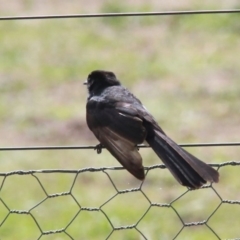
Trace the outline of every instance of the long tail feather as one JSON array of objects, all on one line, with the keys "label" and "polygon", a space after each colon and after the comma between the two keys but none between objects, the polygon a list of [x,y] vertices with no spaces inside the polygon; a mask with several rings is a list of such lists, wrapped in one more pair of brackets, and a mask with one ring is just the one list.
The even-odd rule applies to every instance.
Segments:
[{"label": "long tail feather", "polygon": [[160,157],[163,162],[180,184],[187,186],[193,189],[199,188],[208,181],[211,182],[218,182],[219,178],[219,173],[214,169],[208,165],[198,159],[179,146],[167,136],[159,131],[154,130],[155,135],[150,138],[146,140],[152,148],[159,157]]}]

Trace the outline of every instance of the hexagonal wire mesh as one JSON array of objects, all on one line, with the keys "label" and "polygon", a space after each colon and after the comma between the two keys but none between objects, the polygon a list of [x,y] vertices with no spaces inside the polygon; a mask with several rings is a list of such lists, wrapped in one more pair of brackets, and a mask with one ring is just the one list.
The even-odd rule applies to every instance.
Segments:
[{"label": "hexagonal wire mesh", "polygon": [[[177,239],[222,239],[219,221],[225,222],[228,217],[228,228],[237,223],[233,221],[240,210],[240,200],[223,199],[221,190],[218,190],[217,185],[204,185],[200,190],[192,190],[178,185],[169,187],[159,192],[165,194],[173,188],[174,194],[157,198],[151,194],[156,188],[150,189],[154,184],[151,174],[156,175],[156,171],[164,171],[165,165],[155,165],[146,168],[146,180],[138,183],[135,188],[122,188],[117,186],[111,173],[125,169],[121,167],[88,168],[77,170],[44,170],[16,171],[4,173],[0,173],[1,180],[0,195],[0,235],[4,237],[10,228],[19,235],[29,237],[29,233],[32,239],[43,239],[47,236],[58,237],[58,239],[89,239],[96,230],[99,239],[154,239],[158,238]],[[57,178],[56,174],[60,174],[63,179],[67,174],[71,179],[64,179],[68,183],[65,192],[57,192],[50,187],[53,182],[47,178],[47,183],[42,175],[53,175],[53,179]],[[57,147],[13,148],[1,148],[1,150],[20,150],[70,149],[93,149],[94,145],[87,147]],[[83,187],[88,183],[86,176],[99,173],[98,180],[93,189]],[[211,165],[219,170],[229,166],[239,168],[240,162],[232,161]],[[229,143],[225,144],[210,144],[210,146],[219,145],[238,146],[240,143]],[[101,185],[104,185],[104,197],[95,191],[101,190]],[[15,194],[18,190],[22,194]],[[98,195],[104,199],[97,199]]]},{"label": "hexagonal wire mesh", "polygon": [[[109,172],[123,170],[123,167],[101,168],[88,168],[77,170],[35,170],[0,173],[1,180],[0,197],[0,236],[5,236],[7,232],[12,231],[11,237],[21,235],[25,239],[47,239],[47,236],[55,236],[59,239],[93,239],[95,235],[104,239],[206,239],[222,239],[222,226],[217,222],[222,221],[228,229],[237,224],[236,217],[240,211],[240,201],[236,199],[230,200],[224,199],[221,192],[216,185],[206,185],[197,191],[189,189],[174,190],[177,196],[172,194],[165,196],[166,191],[161,192],[163,196],[161,200],[152,195],[150,188],[152,183],[151,174],[156,170],[165,170],[165,165],[156,165],[146,168],[146,180],[133,188],[119,188]],[[215,11],[203,11],[147,13],[92,14],[87,15],[16,17],[2,17],[1,20],[33,19],[79,17],[103,17],[160,15],[181,14],[224,13],[239,13],[239,10],[219,10]],[[87,194],[89,191],[95,194],[96,188],[86,190],[80,183],[87,184],[86,174],[98,174],[105,179],[104,187],[107,195],[102,199],[97,199]],[[51,191],[51,182],[46,181],[42,176],[51,175],[55,178],[57,173],[64,179],[67,174],[66,180],[68,186],[64,192]],[[240,162],[231,161],[212,165],[219,170],[228,166],[239,167]],[[191,205],[197,203],[192,200],[198,198],[206,200],[195,206]],[[226,236],[232,239],[239,239],[240,234],[236,232],[236,236]],[[20,150],[15,147],[11,150]],[[16,194],[17,190],[22,195]],[[101,190],[100,184],[97,189]]]}]

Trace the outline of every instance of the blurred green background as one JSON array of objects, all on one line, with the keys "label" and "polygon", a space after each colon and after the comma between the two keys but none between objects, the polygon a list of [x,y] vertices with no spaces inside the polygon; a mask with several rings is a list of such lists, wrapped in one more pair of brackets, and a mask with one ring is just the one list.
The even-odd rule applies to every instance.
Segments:
[{"label": "blurred green background", "polygon": [[[0,21],[0,146],[71,145],[85,145],[97,143],[85,122],[85,108],[87,92],[82,84],[92,70],[99,69],[110,70],[116,73],[122,84],[128,87],[143,103],[154,116],[166,133],[179,143],[239,141],[240,131],[240,60],[240,14],[222,14],[218,15],[199,15],[111,18]],[[86,1],[22,0],[5,3],[1,0],[0,16],[91,13],[98,12],[123,12],[216,9],[240,8],[239,1],[175,1],[98,1],[94,0]],[[28,215],[12,214],[4,221],[9,209],[28,210],[47,197],[37,179],[30,175],[22,176],[13,176],[1,178],[2,184],[0,195],[0,239],[38,239],[40,232],[32,218]],[[87,167],[119,166],[118,162],[105,150],[99,156],[92,150],[29,151],[0,152],[0,172],[37,169],[79,169]],[[82,207],[99,207],[117,193],[105,173],[88,173],[78,174],[72,193]],[[48,199],[31,211],[43,231],[65,228],[80,209],[70,196],[65,196]],[[212,189],[203,189],[189,192],[172,204],[185,222],[203,221],[208,218],[222,201]],[[103,207],[115,227],[136,223],[148,208],[150,204],[140,192],[117,195]],[[172,239],[183,226],[172,208],[161,208],[153,207],[138,225],[138,229],[149,239]],[[169,203],[187,190],[180,186],[166,170],[150,170],[142,189],[152,202]],[[104,215],[99,212],[86,212],[82,211],[66,231],[76,239],[105,239],[112,230]],[[221,239],[240,237],[239,222],[240,209],[239,205],[222,204],[208,223]],[[220,168],[220,183],[213,186],[222,199],[240,200],[239,166]],[[239,161],[240,147],[189,148],[187,149],[208,163],[220,163],[233,160]],[[47,194],[51,194],[70,191],[75,174],[37,174]],[[117,188],[121,190],[140,186],[140,182],[136,180],[126,171],[108,171]],[[217,239],[207,227],[203,225],[184,229],[176,239]],[[143,239],[135,229],[114,232],[109,239]],[[140,149],[146,167],[160,162],[154,153],[149,149]],[[71,239],[65,233],[43,236],[41,239]]]}]

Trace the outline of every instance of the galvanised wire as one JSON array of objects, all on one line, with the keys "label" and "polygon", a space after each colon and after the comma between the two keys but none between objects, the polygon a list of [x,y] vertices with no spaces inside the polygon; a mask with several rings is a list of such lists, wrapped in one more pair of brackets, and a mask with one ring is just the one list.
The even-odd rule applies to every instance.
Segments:
[{"label": "galvanised wire", "polygon": [[220,10],[222,9],[218,10],[199,10],[179,11],[175,11],[153,12],[127,12],[121,13],[123,12],[117,13],[98,13],[82,14],[78,14],[56,15],[50,15],[28,16],[10,16],[0,17],[0,20],[4,21],[15,20],[33,20],[56,19],[77,18],[93,18],[114,17],[136,17],[157,16],[178,15],[192,15],[213,14],[235,14],[240,13],[240,9],[226,9]]},{"label": "galvanised wire", "polygon": [[[89,149],[96,149],[96,146],[92,145],[87,145],[89,146],[34,146],[20,147],[22,146],[16,147],[0,147],[0,151],[18,151],[37,150],[70,150]],[[217,143],[187,143],[179,144],[179,146],[184,147],[222,147],[227,146],[225,147],[234,146],[240,146],[240,142],[225,142],[219,143],[221,142]],[[142,145],[138,145],[138,148],[147,148],[150,146],[141,144]],[[106,147],[102,146],[102,150],[103,149]]]},{"label": "galvanised wire", "polygon": [[[0,187],[0,201],[7,210],[7,214],[5,215],[0,223],[0,229],[12,214],[23,215],[29,215],[35,223],[40,233],[37,239],[40,239],[46,235],[52,235],[62,233],[66,234],[71,239],[75,239],[68,231],[68,229],[81,212],[101,212],[111,227],[109,234],[105,239],[109,239],[115,231],[133,229],[144,239],[148,239],[146,235],[141,230],[139,227],[144,218],[152,208],[170,208],[176,215],[182,226],[172,239],[177,239],[185,228],[189,228],[204,225],[210,230],[215,237],[214,239],[221,239],[217,232],[218,229],[214,229],[209,222],[210,220],[223,204],[238,205],[240,209],[240,201],[234,200],[223,199],[217,191],[211,184],[207,184],[202,187],[202,189],[206,188],[211,190],[216,196],[220,202],[204,221],[185,222],[181,214],[174,205],[180,199],[185,195],[194,190],[188,189],[171,201],[167,203],[160,203],[151,201],[142,187],[144,182],[139,185],[139,187],[128,189],[118,190],[118,189],[109,173],[111,171],[124,170],[124,167],[107,167],[95,168],[91,168],[87,168],[76,170],[67,170],[53,169],[39,170],[19,171],[15,171],[3,173],[0,173],[0,176],[4,178]],[[4,187],[6,179],[16,175],[23,176],[28,175],[36,179],[40,187],[46,196],[30,208],[22,210],[11,209],[6,201],[1,196],[1,192]],[[109,181],[115,190],[115,193],[100,206],[88,207],[83,207],[74,195],[73,190],[78,176],[84,173],[90,174],[95,172],[100,172],[106,175]],[[65,227],[60,229],[44,230],[39,222],[37,217],[34,215],[33,210],[38,208],[50,198],[59,198],[63,196],[67,196],[71,197],[78,207],[74,216],[71,220]],[[138,191],[144,199],[148,202],[148,206],[142,215],[136,223],[131,225],[115,226],[111,217],[107,214],[103,208],[104,207],[120,195],[133,193]],[[53,173],[70,174],[74,175],[69,191],[51,194],[48,194],[43,183],[40,179],[39,174],[51,174]],[[228,166],[240,166],[240,162],[236,161],[231,161],[218,164],[210,164],[218,169]],[[159,168],[160,170],[165,168],[165,166],[161,164],[159,165],[154,165],[149,167],[145,167],[146,173],[146,179],[147,179],[149,172],[155,169]],[[93,191],[90,188],[89,191]]]}]

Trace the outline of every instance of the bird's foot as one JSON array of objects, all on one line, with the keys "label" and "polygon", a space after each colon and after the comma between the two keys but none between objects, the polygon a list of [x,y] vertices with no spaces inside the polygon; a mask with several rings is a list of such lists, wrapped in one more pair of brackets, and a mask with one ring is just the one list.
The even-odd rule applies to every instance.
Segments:
[{"label": "bird's foot", "polygon": [[94,149],[95,151],[96,149],[98,155],[99,154],[102,152],[103,145],[100,143],[96,145]]}]

